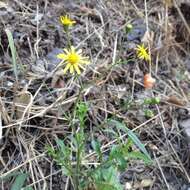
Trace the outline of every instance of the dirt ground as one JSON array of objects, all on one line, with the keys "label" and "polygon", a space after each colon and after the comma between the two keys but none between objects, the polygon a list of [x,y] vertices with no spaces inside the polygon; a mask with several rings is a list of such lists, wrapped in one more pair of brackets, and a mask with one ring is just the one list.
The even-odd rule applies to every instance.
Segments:
[{"label": "dirt ground", "polygon": [[[114,139],[105,135],[102,125],[106,119],[114,115],[123,120],[128,127],[134,131],[145,145],[154,162],[152,166],[145,166],[143,162],[137,161],[130,163],[126,171],[120,174],[121,181],[126,187],[130,184],[132,189],[157,190],[190,190],[190,184],[190,40],[190,1],[148,0],[56,0],[5,0],[0,2],[0,128],[2,132],[2,137],[0,141],[0,176],[5,176],[14,172],[30,173],[24,186],[31,187],[36,190],[47,189],[53,190],[72,189],[66,186],[67,178],[61,174],[61,170],[46,153],[46,145],[55,146],[55,138],[62,138],[71,133],[69,123],[65,118],[65,113],[69,114],[73,108],[74,102],[79,92],[78,84],[72,83],[73,79],[70,75],[62,75],[53,72],[59,62],[56,56],[66,45],[66,38],[59,20],[59,16],[67,14],[76,21],[76,25],[71,29],[72,44],[81,48],[90,58],[91,63],[81,76],[79,81],[87,86],[81,94],[81,99],[87,102],[89,106],[87,131],[94,134],[105,145]],[[150,90],[146,90],[143,85],[143,75],[149,71],[149,66],[137,58],[134,50],[136,46],[147,41],[150,46],[152,61],[151,69],[152,75],[156,80],[154,88]],[[159,97],[162,102],[158,105],[148,107],[154,112],[154,116],[150,118],[144,116],[143,108],[138,105],[144,99],[152,96]],[[7,28],[12,32],[17,54],[17,67],[18,79],[16,79],[6,32]],[[14,179],[10,180],[0,180],[0,189],[9,190]],[[134,27],[130,33],[126,33],[126,26],[129,22]],[[122,62],[114,67],[109,66],[115,62]],[[18,107],[16,103],[24,103],[24,107]]]}]

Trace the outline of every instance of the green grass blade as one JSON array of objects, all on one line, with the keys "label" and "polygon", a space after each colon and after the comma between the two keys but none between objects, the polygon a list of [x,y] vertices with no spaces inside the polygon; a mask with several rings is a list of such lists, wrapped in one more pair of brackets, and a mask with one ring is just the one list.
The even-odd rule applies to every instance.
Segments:
[{"label": "green grass blade", "polygon": [[14,43],[13,37],[11,31],[8,29],[5,30],[5,31],[8,38],[9,45],[11,52],[13,66],[13,70],[15,75],[16,80],[18,80],[17,64],[16,55],[16,49]]}]

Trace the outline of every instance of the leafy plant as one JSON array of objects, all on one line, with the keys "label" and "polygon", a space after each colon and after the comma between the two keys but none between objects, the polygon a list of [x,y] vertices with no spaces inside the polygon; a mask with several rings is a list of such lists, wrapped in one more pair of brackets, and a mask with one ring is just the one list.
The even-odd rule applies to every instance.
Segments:
[{"label": "leafy plant", "polygon": [[151,110],[149,109],[145,109],[147,110],[144,110],[145,117],[149,118],[154,117],[154,112]]},{"label": "leafy plant", "polygon": [[148,98],[144,99],[144,104],[147,105],[153,105],[161,103],[160,102],[160,98],[158,97],[154,97],[152,98]]},{"label": "leafy plant", "polygon": [[160,98],[158,97],[154,97],[150,98],[145,98],[143,103],[142,104],[142,108],[144,109],[144,113],[145,117],[150,118],[154,117],[155,116],[154,112],[151,108],[151,107],[156,105],[160,103]]},{"label": "leafy plant", "polygon": [[120,183],[119,178],[118,172],[116,167],[112,166],[111,166],[107,168],[100,168],[93,173],[93,177],[92,175],[95,185],[96,189],[101,190],[111,190],[109,189],[116,190],[121,190],[123,189]]},{"label": "leafy plant", "polygon": [[[9,180],[10,178],[14,178],[14,181],[11,186],[10,190],[21,190],[21,189],[25,190],[27,189],[23,187],[26,180],[28,176],[28,174],[26,173],[15,172],[13,173],[12,173],[8,175],[1,178],[0,179],[5,180]],[[32,190],[32,188],[28,189],[26,190]]]},{"label": "leafy plant", "polygon": [[[141,159],[147,164],[151,164],[151,159],[144,145],[140,141],[137,136],[122,123],[116,120],[110,120],[106,123],[116,126],[118,132],[114,131],[106,131],[110,133],[117,135],[117,141],[107,153],[103,150],[101,144],[98,140],[92,139],[91,144],[93,149],[96,154],[96,158],[95,163],[99,164],[96,166],[92,164],[92,167],[86,167],[81,163],[85,162],[84,158],[86,157],[87,153],[86,146],[88,137],[85,133],[85,124],[88,108],[86,104],[82,102],[79,102],[76,107],[76,110],[74,111],[76,118],[79,122],[79,128],[76,130],[74,130],[73,136],[69,137],[64,140],[57,139],[56,142],[58,146],[56,150],[48,146],[48,152],[53,158],[62,168],[65,175],[69,176],[72,180],[73,185],[75,190],[81,190],[91,186],[98,190],[108,190],[112,189],[119,190],[123,189],[123,188],[119,180],[119,176],[120,172],[126,170],[128,163],[131,159]],[[123,132],[128,134],[128,138],[124,141],[119,140],[119,132]],[[132,149],[135,144],[139,151]],[[72,129],[76,129],[75,125]]]},{"label": "leafy plant", "polygon": [[[131,159],[141,159],[147,164],[151,163],[151,159],[145,147],[134,133],[125,126],[122,122],[112,119],[105,123],[107,126],[112,125],[113,129],[110,127],[103,131],[110,137],[114,138],[114,140],[111,147],[108,146],[105,150],[101,143],[101,142],[96,139],[93,134],[89,136],[89,132],[86,128],[88,107],[86,103],[80,101],[81,90],[80,90],[73,111],[71,124],[72,134],[64,139],[56,139],[57,148],[55,149],[49,146],[47,149],[50,156],[54,159],[56,163],[62,167],[64,175],[70,177],[73,186],[75,190],[82,190],[91,188],[97,190],[119,190],[123,189],[119,179],[120,172],[121,172],[127,169],[128,163]],[[71,74],[77,73],[74,78],[77,79],[81,73],[78,67],[83,68],[83,65],[89,63],[87,57],[83,57],[80,50],[77,50],[72,46],[69,33],[69,29],[76,22],[65,16],[61,18],[61,23],[63,24],[69,48],[64,50],[65,52],[56,56],[62,60],[59,65],[66,64],[63,73],[64,75],[69,70]],[[149,61],[150,61],[150,56],[146,48],[142,44],[139,48],[138,56]],[[89,149],[89,143],[93,150],[93,161],[87,164],[87,161]],[[124,64],[132,60],[124,61],[120,60],[117,62],[113,61],[113,64],[110,65],[108,69],[110,69],[119,64]],[[126,32],[128,33],[134,28],[129,23],[126,27]],[[131,105],[131,102],[126,102],[126,108],[129,109]],[[127,138],[120,138],[120,133],[126,134]],[[80,84],[81,89],[84,88]]]}]

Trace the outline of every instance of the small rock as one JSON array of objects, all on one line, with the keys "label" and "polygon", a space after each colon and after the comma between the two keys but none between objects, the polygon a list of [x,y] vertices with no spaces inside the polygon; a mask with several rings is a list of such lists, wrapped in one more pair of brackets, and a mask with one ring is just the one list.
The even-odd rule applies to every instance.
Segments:
[{"label": "small rock", "polygon": [[149,187],[153,185],[153,180],[151,179],[143,179],[140,184],[142,188],[143,187],[144,188],[145,187]]},{"label": "small rock", "polygon": [[56,66],[57,65],[59,64],[61,60],[57,58],[57,55],[64,52],[63,51],[63,50],[59,48],[54,48],[52,51],[47,54],[46,59],[48,63],[47,65],[47,69],[48,71],[52,71]]},{"label": "small rock", "polygon": [[130,184],[128,181],[125,185],[125,190],[131,190],[132,188],[131,182]]},{"label": "small rock", "polygon": [[129,41],[140,40],[141,40],[144,35],[146,31],[146,26],[143,20],[141,19],[137,19],[139,20],[136,20],[132,23],[133,27],[132,31],[131,32],[127,34],[127,38]]},{"label": "small rock", "polygon": [[39,21],[40,22],[43,17],[43,14],[39,13],[38,14],[37,13],[33,19],[31,19],[31,22],[35,27]]},{"label": "small rock", "polygon": [[44,60],[40,59],[38,59],[37,61],[36,59],[36,64],[32,64],[31,67],[32,72],[33,72],[38,75],[42,75],[45,76],[46,71],[45,67],[45,63]]}]

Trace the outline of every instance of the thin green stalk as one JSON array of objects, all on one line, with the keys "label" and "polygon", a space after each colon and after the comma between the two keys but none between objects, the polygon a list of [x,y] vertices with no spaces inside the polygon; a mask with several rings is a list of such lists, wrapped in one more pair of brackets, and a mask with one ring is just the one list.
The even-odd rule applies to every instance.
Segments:
[{"label": "thin green stalk", "polygon": [[71,41],[68,29],[66,30],[65,30],[67,39],[67,43],[69,50],[71,47]]},{"label": "thin green stalk", "polygon": [[77,157],[76,168],[76,181],[77,189],[75,190],[79,190],[78,186],[79,188],[79,176],[80,162],[80,150],[79,146],[81,146],[77,143],[78,144],[77,147],[77,154],[76,159]]},{"label": "thin green stalk", "polygon": [[[76,190],[79,190],[79,174],[80,170],[81,158],[81,142],[78,142],[80,141],[76,138],[77,140],[77,147],[76,160],[76,164],[75,173],[73,177],[74,177],[74,187],[75,185],[74,189]],[[74,108],[74,113],[73,120],[75,119],[77,110],[77,106],[79,102],[81,93],[83,89],[83,87],[84,86],[80,85],[80,88],[78,96],[76,100],[76,102]],[[76,132],[75,128],[72,122],[72,126],[75,137],[76,137]],[[81,132],[81,125],[80,127],[80,134]]]}]

